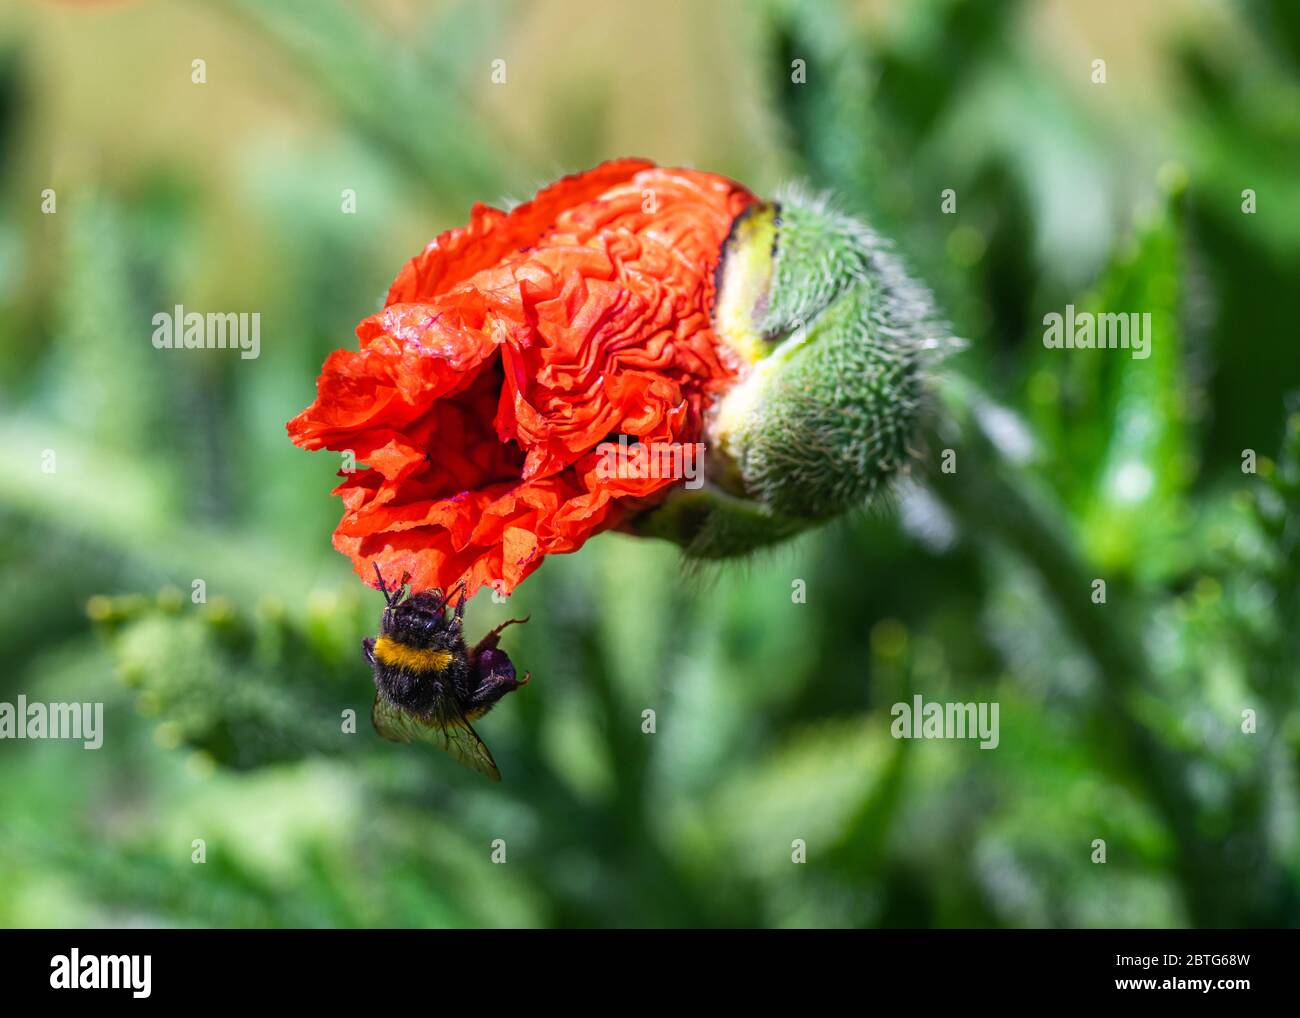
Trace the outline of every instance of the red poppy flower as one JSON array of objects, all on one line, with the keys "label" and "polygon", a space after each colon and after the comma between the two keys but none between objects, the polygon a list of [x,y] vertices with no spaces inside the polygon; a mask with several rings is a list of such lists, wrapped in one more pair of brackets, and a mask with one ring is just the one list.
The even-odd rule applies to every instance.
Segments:
[{"label": "red poppy flower", "polygon": [[412,589],[449,588],[463,579],[470,595],[486,584],[510,592],[550,554],[575,551],[592,535],[617,526],[682,482],[672,476],[612,477],[599,469],[601,443],[625,434],[630,442],[691,444],[699,441],[707,409],[739,369],[710,327],[715,267],[734,218],[757,199],[739,185],[720,176],[626,159],[563,179],[509,213],[477,204],[467,226],[444,233],[404,267],[389,291],[385,308],[358,325],[359,350],[335,350],[324,363],[315,402],[287,425],[292,441],[307,449],[351,450],[368,468],[341,475],[344,513],[333,542],[369,583],[376,563],[387,578],[409,573]]}]

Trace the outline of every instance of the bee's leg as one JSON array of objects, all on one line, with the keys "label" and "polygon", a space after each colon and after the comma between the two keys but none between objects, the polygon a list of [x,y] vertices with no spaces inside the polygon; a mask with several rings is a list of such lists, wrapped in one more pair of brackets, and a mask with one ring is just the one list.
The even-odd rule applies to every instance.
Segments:
[{"label": "bee's leg", "polygon": [[374,666],[375,662],[374,649],[375,639],[368,637],[362,640],[363,653],[368,663]]},{"label": "bee's leg", "polygon": [[501,632],[511,624],[524,624],[530,620],[531,614],[521,619],[508,619],[487,633],[475,646],[471,652],[476,659],[485,651],[493,650],[497,647]]},{"label": "bee's leg", "polygon": [[526,673],[522,679],[517,679],[513,664],[505,652],[490,647],[477,657],[475,664],[477,683],[467,701],[468,714],[472,718],[485,713],[503,696],[529,682],[530,673]]},{"label": "bee's leg", "polygon": [[379,588],[385,600],[387,606],[392,607],[400,601],[404,587],[410,577],[409,572],[404,572],[395,588],[390,588],[385,581],[377,561],[371,561],[379,584]]},{"label": "bee's leg", "polygon": [[456,615],[458,619],[462,611],[465,598],[465,581],[462,580],[448,590],[445,596],[442,596],[440,591],[434,588],[438,595],[438,603],[435,611],[442,612],[445,607],[459,589],[461,605],[458,609]]}]

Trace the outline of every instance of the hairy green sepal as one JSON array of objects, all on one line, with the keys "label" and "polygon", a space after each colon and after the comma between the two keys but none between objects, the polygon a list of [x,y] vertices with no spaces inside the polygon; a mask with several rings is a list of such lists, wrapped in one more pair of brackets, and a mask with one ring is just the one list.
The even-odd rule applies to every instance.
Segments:
[{"label": "hairy green sepal", "polygon": [[676,491],[665,504],[637,522],[638,532],[673,539],[695,558],[729,558],[785,539],[804,529],[866,503],[907,465],[922,403],[924,362],[943,334],[927,292],[907,276],[882,240],[860,223],[804,196],[794,195],[776,204],[755,207],[736,222],[724,251],[714,315],[715,331],[743,367],[740,379],[713,410],[706,433],[708,484],[698,491]]}]

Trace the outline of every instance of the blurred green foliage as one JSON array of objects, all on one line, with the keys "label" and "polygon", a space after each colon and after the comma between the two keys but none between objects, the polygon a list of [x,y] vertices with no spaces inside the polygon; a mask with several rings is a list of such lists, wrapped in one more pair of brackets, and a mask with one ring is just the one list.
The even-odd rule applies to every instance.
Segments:
[{"label": "blurred green foliage", "polygon": [[[76,143],[90,91],[130,88],[132,64],[94,65],[59,104],[42,68],[99,32],[133,33],[149,15],[136,7],[11,14],[0,40],[0,623],[5,658],[0,699],[104,701],[108,734],[98,752],[59,742],[0,742],[0,921],[12,925],[1295,925],[1299,920],[1300,402],[1294,323],[1300,319],[1300,17],[1286,0],[1263,0],[1146,23],[1103,87],[1088,80],[1106,12],[1076,28],[1043,5],[926,0],[887,9],[782,1],[539,14],[530,4],[375,5],[229,0],[177,6],[149,45],[174,82],[135,125],[199,120],[220,156],[173,159],[147,131]],[[539,570],[506,605],[472,604],[469,633],[530,611],[505,644],[535,680],[480,725],[506,777],[495,787],[425,748],[387,745],[368,729],[371,682],[358,649],[380,606],[328,544],[340,507],[326,495],[338,463],[290,447],[282,423],[309,401],[320,362],[374,306],[401,262],[476,200],[496,201],[608,156],[633,138],[647,156],[728,172],[761,191],[800,175],[893,237],[970,344],[946,365],[915,479],[893,502],[733,567],[687,575],[669,545],[609,534]],[[153,350],[151,315],[177,303],[263,312],[261,358]],[[1044,350],[1041,316],[1070,302],[1082,309],[1153,312],[1152,357]],[[891,739],[889,706],[913,696],[1001,703],[1001,746]],[[670,65],[658,79],[607,46],[577,51],[606,30],[658,46]],[[510,85],[490,97],[489,62],[509,53]],[[645,119],[646,95],[697,120]],[[190,60],[211,51],[207,86],[189,84]],[[935,464],[948,445],[967,466],[945,478]],[[358,215],[339,214],[340,187],[358,191]],[[57,214],[40,213],[44,187],[57,190]],[[1090,601],[1095,577],[1107,579],[1107,604]],[[1242,734],[1242,710],[1257,712],[1258,733]],[[807,842],[807,864],[791,864],[793,840]],[[584,37],[573,19],[609,21]]]}]

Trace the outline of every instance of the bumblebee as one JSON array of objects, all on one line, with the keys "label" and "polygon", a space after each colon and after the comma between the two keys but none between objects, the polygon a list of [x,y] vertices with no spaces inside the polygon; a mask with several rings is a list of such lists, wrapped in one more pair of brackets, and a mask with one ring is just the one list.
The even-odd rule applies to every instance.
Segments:
[{"label": "bumblebee", "polygon": [[[376,691],[371,720],[378,734],[390,741],[408,743],[418,739],[439,747],[467,766],[498,782],[502,779],[491,753],[470,723],[486,714],[504,695],[529,682],[530,672],[519,679],[508,655],[498,647],[500,633],[511,624],[528,622],[528,618],[506,620],[468,649],[461,626],[466,599],[463,582],[444,596],[440,589],[405,595],[407,574],[395,588],[388,588],[376,563],[375,571],[385,602],[379,637],[362,640],[363,655],[372,667]],[[453,612],[447,609],[457,588],[461,593]]]}]

